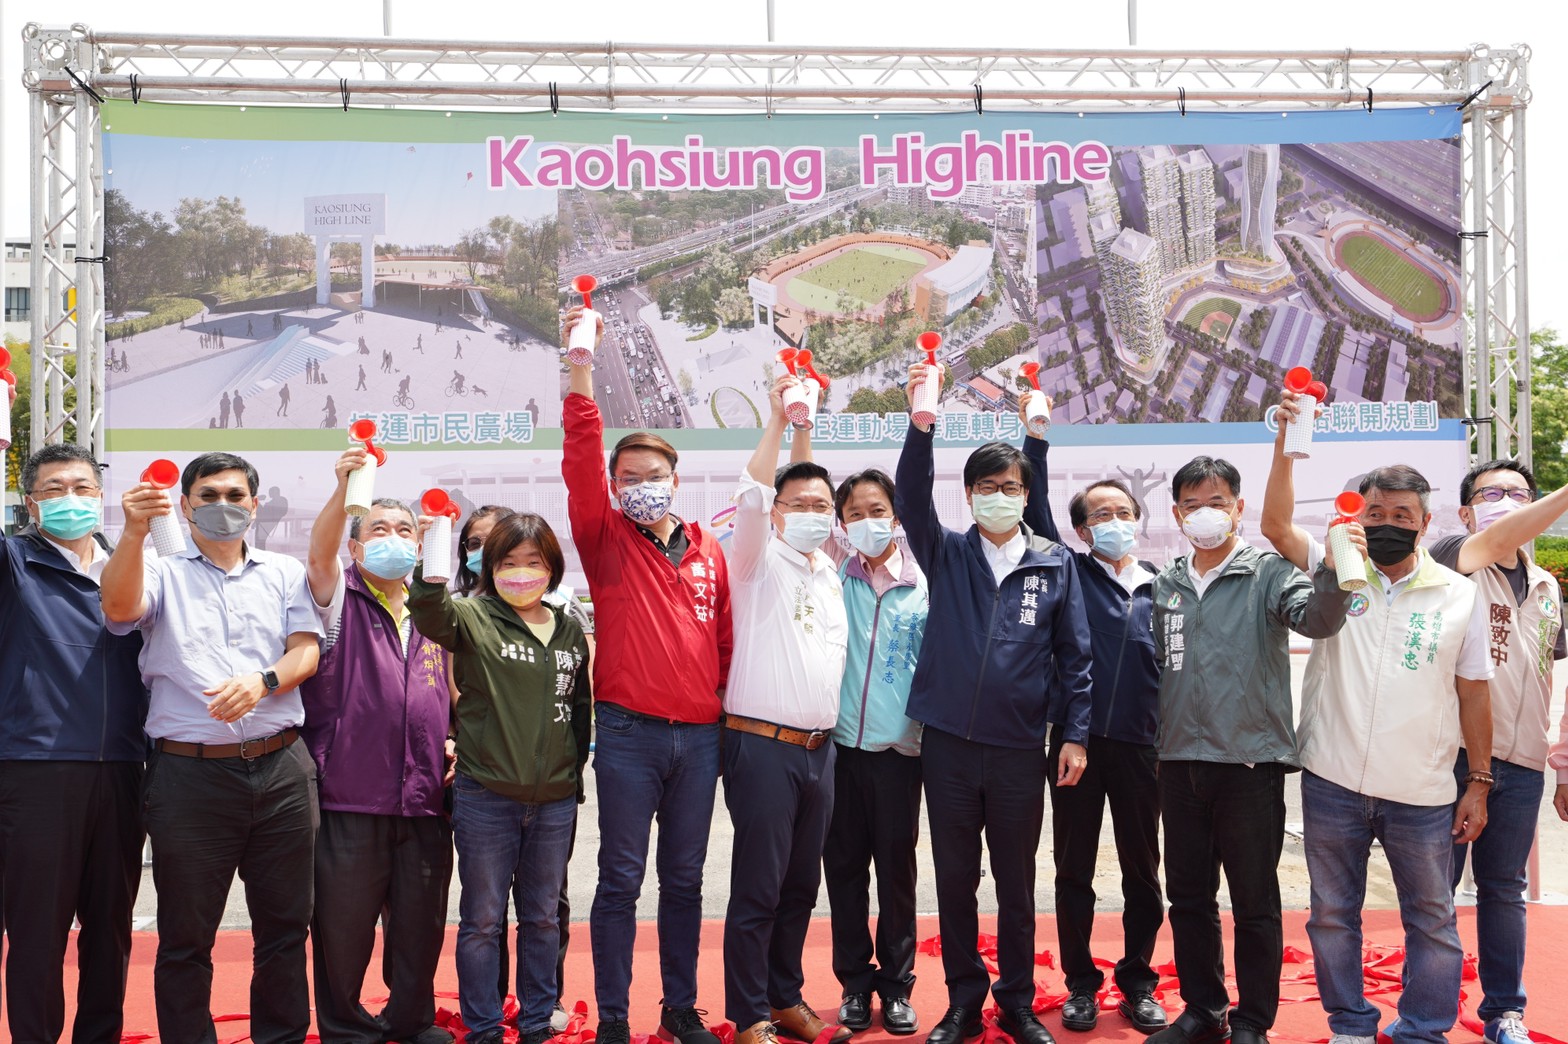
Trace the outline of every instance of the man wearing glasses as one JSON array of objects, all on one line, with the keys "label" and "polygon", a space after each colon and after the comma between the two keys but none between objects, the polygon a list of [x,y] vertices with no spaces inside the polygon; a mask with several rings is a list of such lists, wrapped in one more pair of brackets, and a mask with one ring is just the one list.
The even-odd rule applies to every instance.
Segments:
[{"label": "man wearing glasses", "polygon": [[[981,1010],[989,989],[1001,1011],[997,1026],[1018,1044],[1051,1044],[1053,1037],[1033,1013],[1036,857],[1042,825],[1049,760],[1046,750],[1048,723],[1063,725],[1055,781],[1058,786],[1075,786],[1085,770],[1091,700],[1090,638],[1078,576],[1066,549],[1021,524],[1034,468],[1023,452],[1002,442],[988,443],[971,453],[963,468],[964,493],[975,523],[964,532],[943,528],[933,501],[933,431],[911,424],[897,465],[895,507],[918,563],[929,579],[930,603],[927,631],[909,696],[908,716],[925,724],[921,757],[928,806],[949,1008],[927,1038],[930,1044],[957,1044],[982,1032]],[[978,891],[983,831],[996,889],[999,979],[993,986],[978,950]],[[911,405],[928,368],[914,365],[908,385]]]},{"label": "man wearing glasses", "polygon": [[0,543],[0,658],[10,667],[0,677],[0,863],[3,873],[4,918],[13,957],[7,963],[11,1039],[57,1041],[64,1030],[63,970],[73,917],[82,923],[77,943],[79,976],[73,1038],[84,1041],[119,1040],[131,939],[131,916],[139,884],[142,840],[141,787],[146,747],[142,732],[148,697],[137,665],[141,636],[107,634],[97,588],[111,549],[99,531],[103,506],[98,464],[86,447],[66,444],[43,447],[23,464],[20,479],[31,524]]},{"label": "man wearing glasses", "polygon": [[[1159,809],[1155,741],[1159,717],[1158,694],[1160,670],[1155,654],[1152,625],[1154,566],[1133,556],[1141,510],[1130,489],[1119,479],[1097,480],[1070,498],[1069,515],[1074,534],[1091,550],[1069,552],[1083,595],[1091,639],[1093,691],[1088,723],[1088,766],[1076,786],[1050,786],[1058,937],[1063,971],[1069,993],[1061,1012],[1065,1028],[1086,1032],[1097,1025],[1104,974],[1095,964],[1090,946],[1095,902],[1094,880],[1104,809],[1109,802],[1121,876],[1124,947],[1113,974],[1122,998],[1117,1011],[1143,1033],[1152,1033],[1167,1025],[1167,1014],[1152,993],[1160,981],[1149,961],[1165,913],[1159,877]],[[1028,434],[1023,447],[1039,478],[1031,485],[1024,522],[1053,541],[1061,540],[1048,499],[1048,441]],[[1066,723],[1052,723],[1051,756],[1059,759],[1066,735]],[[1031,390],[1020,401],[1021,417],[1026,409]]]},{"label": "man wearing glasses", "polygon": [[729,553],[735,617],[735,651],[725,698],[724,789],[734,831],[730,896],[724,930],[725,1016],[736,1028],[736,1044],[771,1044],[777,1032],[799,1041],[841,1044],[850,1038],[849,1028],[827,1026],[803,999],[803,947],[820,884],[822,857],[833,805],[835,745],[831,742],[849,636],[841,582],[832,558],[819,549],[833,527],[834,493],[825,468],[802,460],[775,471],[786,422],[781,394],[799,379],[780,377],[771,390],[769,419],[735,496],[734,535]]},{"label": "man wearing glasses", "polygon": [[[1461,480],[1459,515],[1468,532],[1439,539],[1429,550],[1433,559],[1473,580],[1481,591],[1477,611],[1485,614],[1494,675],[1490,683],[1493,730],[1491,759],[1472,759],[1467,749],[1460,749],[1453,774],[1462,781],[1474,771],[1491,772],[1487,828],[1468,846],[1477,897],[1476,922],[1480,979],[1484,995],[1477,1012],[1491,1044],[1524,1044],[1529,1038],[1523,1022],[1526,997],[1522,982],[1526,925],[1524,898],[1528,858],[1535,836],[1547,762],[1553,661],[1566,658],[1561,593],[1556,579],[1533,561],[1524,548],[1568,510],[1568,486],[1541,498],[1531,468],[1514,460],[1494,460],[1474,466]],[[1560,818],[1568,820],[1568,744],[1561,740],[1550,756],[1559,758],[1554,806]],[[1457,888],[1464,867],[1466,847],[1456,848],[1451,880]]]},{"label": "man wearing glasses", "polygon": [[[592,366],[571,365],[569,390],[563,405],[563,470],[571,530],[594,601],[597,648],[593,663],[597,739],[593,761],[599,812],[598,886],[589,919],[601,1044],[630,1044],[628,1016],[636,917],[653,819],[659,822],[658,852],[660,957],[663,991],[660,1030],[683,1044],[717,1044],[696,1007],[702,880],[719,768],[720,699],[731,648],[730,592],[727,563],[714,535],[669,511],[678,484],[676,449],[654,432],[635,432],[621,439],[605,463],[602,416],[594,400]],[[565,315],[562,340],[582,313],[578,307]]]}]

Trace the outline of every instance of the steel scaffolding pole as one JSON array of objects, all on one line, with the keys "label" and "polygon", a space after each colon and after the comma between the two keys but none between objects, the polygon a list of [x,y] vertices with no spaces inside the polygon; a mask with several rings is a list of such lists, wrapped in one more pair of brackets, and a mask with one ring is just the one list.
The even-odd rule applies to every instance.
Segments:
[{"label": "steel scaffolding pole", "polygon": [[[33,22],[23,30],[24,84],[31,93],[33,443],[61,441],[72,423],[76,440],[103,450],[103,264],[81,260],[103,255],[103,162],[98,102],[103,98],[215,103],[338,105],[346,90],[351,104],[518,109],[545,108],[553,91],[563,104],[582,109],[773,111],[969,111],[978,85],[993,111],[1118,111],[1175,106],[1181,91],[1187,103],[1221,110],[1293,110],[1357,108],[1372,94],[1381,105],[1465,105],[1461,212],[1472,222],[1463,254],[1462,295],[1471,308],[1464,353],[1467,406],[1478,426],[1472,452],[1529,455],[1529,411],[1528,312],[1525,279],[1524,111],[1528,103],[1527,48],[1438,50],[1192,51],[827,47],[769,43],[731,46],[602,42],[531,43],[270,36],[206,36],[46,28]],[[75,290],[76,316],[67,315],[66,291]],[[77,374],[68,374],[64,360],[74,353]]]}]

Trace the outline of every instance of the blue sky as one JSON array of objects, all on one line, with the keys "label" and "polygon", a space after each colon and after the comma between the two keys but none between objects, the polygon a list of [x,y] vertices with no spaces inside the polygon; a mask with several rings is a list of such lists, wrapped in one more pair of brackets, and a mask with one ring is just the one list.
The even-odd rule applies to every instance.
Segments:
[{"label": "blue sky", "polygon": [[454,242],[465,230],[486,224],[493,216],[506,215],[530,220],[557,212],[554,191],[491,191],[485,187],[485,142],[471,144],[170,139],[106,133],[107,187],[122,191],[136,208],[172,216],[181,198],[239,197],[245,205],[248,220],[282,235],[301,231],[303,197],[345,193],[385,193],[387,197],[387,241],[404,245]]}]

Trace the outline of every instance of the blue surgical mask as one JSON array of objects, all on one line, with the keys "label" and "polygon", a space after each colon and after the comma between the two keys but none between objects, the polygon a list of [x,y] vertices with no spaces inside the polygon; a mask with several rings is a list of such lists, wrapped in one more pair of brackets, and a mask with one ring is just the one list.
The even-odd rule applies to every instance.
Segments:
[{"label": "blue surgical mask", "polygon": [[893,530],[892,518],[865,518],[850,523],[845,527],[847,537],[851,545],[857,551],[869,558],[874,558],[885,550],[892,538]]},{"label": "blue surgical mask", "polygon": [[1093,549],[1108,559],[1118,561],[1131,552],[1136,544],[1136,523],[1130,520],[1113,519],[1090,527]]},{"label": "blue surgical mask", "polygon": [[377,578],[391,580],[403,578],[411,572],[418,559],[418,549],[412,541],[394,534],[363,543],[364,553],[362,568]]},{"label": "blue surgical mask", "polygon": [[483,561],[483,548],[481,547],[468,553],[465,560],[468,571],[476,575],[481,574]]},{"label": "blue surgical mask", "polygon": [[54,499],[36,501],[39,509],[39,527],[48,534],[62,540],[75,540],[88,535],[99,527],[102,520],[103,502],[101,498],[80,496],[68,494]]},{"label": "blue surgical mask", "polygon": [[783,540],[792,548],[803,554],[808,554],[820,547],[830,534],[832,525],[832,517],[829,513],[795,512],[784,515]]}]

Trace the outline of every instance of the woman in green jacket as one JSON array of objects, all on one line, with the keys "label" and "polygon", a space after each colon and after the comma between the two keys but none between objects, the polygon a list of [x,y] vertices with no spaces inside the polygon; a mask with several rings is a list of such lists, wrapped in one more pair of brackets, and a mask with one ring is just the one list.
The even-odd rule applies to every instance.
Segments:
[{"label": "woman in green jacket", "polygon": [[503,1001],[497,990],[500,935],[509,888],[517,911],[520,956],[516,991],[523,1044],[542,1044],[551,1036],[550,1017],[556,1002],[557,903],[569,856],[580,777],[589,752],[591,701],[586,640],[580,626],[541,598],[563,578],[564,558],[553,531],[540,515],[523,513],[498,519],[485,542],[477,597],[453,600],[444,584],[426,583],[417,570],[407,603],[418,631],[451,652],[458,690],[453,826],[462,888],[457,952],[460,1004],[470,1044],[500,1044]]}]

